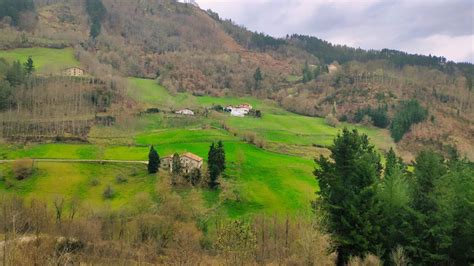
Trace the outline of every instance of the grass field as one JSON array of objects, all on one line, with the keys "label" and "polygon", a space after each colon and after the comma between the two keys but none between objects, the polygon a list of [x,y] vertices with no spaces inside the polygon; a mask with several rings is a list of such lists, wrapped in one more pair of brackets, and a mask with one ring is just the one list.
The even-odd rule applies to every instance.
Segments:
[{"label": "grass field", "polygon": [[[224,177],[224,190],[213,191],[205,189],[201,190],[207,204],[232,217],[263,212],[271,214],[276,213],[283,214],[310,213],[310,201],[314,199],[317,188],[317,182],[312,173],[315,166],[313,158],[320,150],[314,146],[330,145],[337,133],[345,126],[356,128],[365,133],[380,147],[385,148],[393,144],[387,132],[382,130],[355,125],[343,124],[335,128],[327,125],[323,118],[307,117],[287,112],[271,102],[248,97],[244,98],[230,97],[217,98],[208,96],[198,97],[183,93],[172,95],[164,88],[152,80],[131,78],[128,94],[144,107],[156,107],[166,111],[186,107],[198,109],[198,115],[191,117],[180,116],[168,113],[148,114],[132,117],[111,127],[96,126],[92,128],[89,136],[91,144],[64,144],[60,143],[19,145],[0,145],[0,158],[11,159],[28,157],[33,158],[104,159],[127,160],[147,160],[149,145],[154,145],[161,156],[169,155],[175,153],[192,152],[206,159],[210,143],[219,140],[224,142],[226,152],[227,166]],[[154,195],[156,180],[161,177],[148,176],[143,165],[132,166],[113,164],[59,163],[43,163],[38,163],[38,170],[34,177],[26,181],[13,181],[13,188],[8,188],[0,181],[0,192],[18,193],[27,197],[37,196],[46,198],[56,194],[78,197],[86,204],[100,208],[105,207],[120,208],[133,201],[136,194],[143,191]],[[211,112],[204,116],[202,110],[216,104],[225,105],[250,102],[256,109],[262,110],[263,118],[236,118],[224,113]],[[253,132],[268,143],[264,150],[241,140],[241,135],[247,132]],[[111,200],[103,200],[102,193],[107,184],[112,184],[118,194]],[[114,183],[115,177],[124,172],[130,182],[118,185]],[[90,186],[92,177],[100,179],[100,185]],[[11,180],[11,171],[3,169],[4,174]],[[231,130],[223,130],[222,124],[227,125]]]},{"label": "grass field", "polygon": [[[227,164],[226,179],[230,182],[236,183],[235,192],[241,200],[237,201],[228,200],[224,206],[224,211],[233,216],[241,215],[258,210],[270,213],[293,213],[308,210],[309,202],[314,196],[316,182],[311,173],[314,166],[311,161],[297,157],[265,151],[249,144],[234,140],[229,136],[224,136],[211,131],[195,132],[177,130],[171,133],[141,136],[137,137],[143,141],[154,144],[161,155],[167,155],[172,153],[189,151],[206,158],[207,153],[211,140],[223,139],[226,151]],[[113,171],[125,167],[112,164],[52,163],[38,163],[39,173],[27,181],[16,181],[12,190],[26,196],[32,195],[40,197],[57,194],[72,195],[94,202],[96,206],[112,203],[116,206],[121,206],[133,197],[135,191],[143,190],[138,183],[128,183],[121,186],[125,192],[119,192],[120,197],[111,201],[105,201],[100,198],[104,187],[89,187],[85,185],[92,176],[108,180],[100,184],[111,183],[115,176]],[[2,155],[7,158],[31,157],[38,158],[60,158],[67,150],[68,158],[93,159],[147,160],[148,146],[112,146],[102,149],[93,145],[45,144],[40,144],[28,147],[14,147],[4,148]],[[212,198],[214,194],[219,192],[204,191],[206,198]],[[145,172],[145,166],[137,166],[141,172]],[[0,186],[0,191],[13,191],[4,187]],[[142,181],[149,181],[154,179],[144,176]],[[176,141],[180,137],[191,141]],[[168,134],[175,138],[162,138]],[[151,190],[154,184],[149,183]]]},{"label": "grass field", "polygon": [[34,62],[35,69],[39,73],[57,73],[68,67],[77,66],[81,64],[77,61],[74,56],[74,52],[73,48],[58,49],[46,48],[17,48],[19,49],[7,50],[0,50],[0,58],[5,58],[7,61],[12,62],[18,60],[23,63],[31,56]]},{"label": "grass field", "polygon": [[[155,189],[154,184],[156,180],[156,176],[146,174],[146,170],[143,166],[110,164],[76,163],[61,163],[37,162],[35,172],[32,177],[25,180],[19,181],[11,177],[7,177],[8,183],[13,187],[6,189],[4,182],[0,182],[0,189],[1,193],[12,193],[22,196],[26,199],[42,199],[51,204],[54,198],[62,195],[68,203],[73,197],[79,199],[85,207],[93,207],[90,209],[95,209],[109,207],[116,209],[122,208],[128,205],[136,195],[142,192],[153,194]],[[103,198],[103,192],[108,184],[115,190],[115,196],[110,199]],[[119,184],[115,181],[118,175],[126,176],[127,182]],[[9,165],[1,165],[0,169],[8,175],[11,170]],[[92,180],[97,180],[95,185]]]},{"label": "grass field", "polygon": [[129,92],[138,101],[143,101],[154,106],[160,107],[165,106],[204,108],[219,104],[223,106],[244,103],[250,103],[254,108],[262,111],[263,117],[260,119],[248,117],[243,118],[235,117],[231,117],[227,114],[219,116],[215,119],[225,123],[231,128],[243,132],[254,132],[259,136],[269,142],[276,142],[291,145],[305,145],[310,146],[314,144],[324,146],[330,145],[333,139],[343,127],[354,128],[368,135],[372,142],[376,144],[379,148],[386,149],[395,145],[387,130],[383,130],[364,126],[342,123],[337,127],[331,127],[326,123],[324,118],[301,116],[284,110],[278,107],[273,103],[256,99],[251,97],[240,98],[234,97],[222,97],[220,98],[208,96],[197,97],[187,94],[179,94],[175,97],[169,94],[167,90],[158,84],[153,80],[147,80],[134,78],[129,80],[131,84]]}]

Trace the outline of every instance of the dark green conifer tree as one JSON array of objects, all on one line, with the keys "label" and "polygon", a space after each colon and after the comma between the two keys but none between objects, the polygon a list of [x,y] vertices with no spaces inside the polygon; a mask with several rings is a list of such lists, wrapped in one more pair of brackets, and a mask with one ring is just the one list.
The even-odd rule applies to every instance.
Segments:
[{"label": "dark green conifer tree", "polygon": [[439,188],[439,183],[442,182],[442,178],[446,171],[446,165],[442,156],[432,151],[424,150],[419,153],[416,158],[415,169],[415,179],[413,184],[412,207],[415,212],[415,219],[413,222],[413,227],[414,235],[409,236],[411,242],[408,250],[414,263],[420,265],[438,265],[448,260],[448,249],[451,244],[450,223],[446,223],[449,215],[446,208],[442,208],[444,197],[437,197],[436,192]]},{"label": "dark green conifer tree", "polygon": [[389,151],[386,155],[386,162],[384,174],[384,178],[380,182],[377,192],[378,199],[380,200],[380,205],[383,216],[378,221],[381,231],[380,243],[382,246],[380,253],[381,258],[387,265],[391,265],[391,254],[397,247],[404,247],[407,245],[406,236],[411,233],[411,227],[410,223],[412,216],[412,212],[409,205],[410,201],[410,195],[409,184],[404,173],[405,167],[402,160],[397,156],[391,147]]},{"label": "dark green conifer tree", "polygon": [[208,167],[209,183],[209,187],[212,189],[218,188],[217,187],[219,183],[217,181],[220,174],[220,169],[218,163],[217,156],[218,150],[215,146],[214,142],[213,142],[210,147],[208,154]]},{"label": "dark green conifer tree", "polygon": [[172,158],[172,173],[175,175],[180,175],[182,172],[182,167],[179,154],[175,152]]},{"label": "dark green conifer tree", "polygon": [[337,265],[345,265],[351,256],[364,256],[370,253],[377,254],[380,249],[378,242],[380,238],[380,228],[378,222],[380,218],[380,211],[376,194],[376,185],[380,177],[381,169],[380,158],[375,150],[374,146],[370,145],[366,135],[360,135],[356,130],[350,131],[345,127],[341,135],[337,135],[331,148],[331,160],[322,156],[315,162],[319,165],[314,172],[318,180],[320,188],[314,207],[321,209],[327,216],[327,227],[334,239],[334,248],[338,255],[337,260]]},{"label": "dark green conifer tree", "polygon": [[31,57],[31,55],[24,64],[24,68],[25,72],[28,76],[32,74],[35,70],[34,62],[33,61]]},{"label": "dark green conifer tree", "polygon": [[153,144],[150,148],[149,154],[148,157],[149,158],[148,165],[148,173],[153,174],[158,172],[160,165],[160,158],[158,152],[154,149]]},{"label": "dark green conifer tree", "polygon": [[302,75],[303,77],[302,79],[303,83],[306,83],[312,80],[313,78],[313,73],[310,68],[307,61],[306,61],[302,71]]},{"label": "dark green conifer tree", "polygon": [[253,76],[254,78],[255,86],[253,87],[257,90],[260,89],[261,85],[261,81],[263,80],[263,76],[261,71],[260,68],[261,67],[258,67],[255,72]]},{"label": "dark green conifer tree", "polygon": [[222,141],[218,141],[217,148],[216,146],[215,153],[215,162],[219,170],[219,174],[222,174],[226,167],[225,164],[225,152],[224,147]]}]

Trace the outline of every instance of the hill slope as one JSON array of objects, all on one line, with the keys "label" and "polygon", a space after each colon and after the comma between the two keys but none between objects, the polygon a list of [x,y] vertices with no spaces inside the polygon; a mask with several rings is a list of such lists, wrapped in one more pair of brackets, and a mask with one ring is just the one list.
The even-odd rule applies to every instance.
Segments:
[{"label": "hill slope", "polygon": [[[421,148],[419,143],[447,153],[453,148],[472,159],[474,110],[472,81],[474,72],[472,64],[457,64],[440,57],[413,55],[387,49],[380,51],[367,51],[334,45],[314,37],[293,35],[285,39],[276,39],[266,35],[252,32],[220,17],[211,11],[205,11],[194,5],[179,3],[171,0],[126,2],[115,0],[97,0],[104,8],[106,14],[97,19],[100,31],[96,38],[90,38],[92,15],[88,13],[84,2],[61,0],[49,1],[35,0],[37,20],[24,27],[27,31],[20,33],[14,28],[3,27],[2,32],[5,39],[1,44],[6,48],[25,46],[75,47],[77,57],[89,71],[101,76],[112,73],[116,75],[155,78],[171,92],[188,92],[218,96],[231,95],[237,96],[248,95],[272,99],[288,110],[306,115],[323,117],[331,113],[335,105],[337,118],[358,123],[357,110],[369,107],[375,108],[386,106],[389,121],[395,118],[401,100],[415,99],[429,111],[428,118],[408,131],[400,143],[399,148],[405,151],[408,159]],[[262,80],[256,82],[254,75],[257,68],[263,73]],[[26,40],[18,42],[21,34]]]}]

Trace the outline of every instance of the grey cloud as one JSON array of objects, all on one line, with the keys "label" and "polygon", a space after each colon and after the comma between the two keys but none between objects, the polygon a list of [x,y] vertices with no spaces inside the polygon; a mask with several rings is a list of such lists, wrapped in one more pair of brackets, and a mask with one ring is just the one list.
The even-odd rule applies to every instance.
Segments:
[{"label": "grey cloud", "polygon": [[[351,1],[287,0],[268,1],[244,0],[235,1],[217,0],[197,0],[200,5],[218,12],[222,17],[231,19],[247,28],[279,37],[294,33],[313,35],[333,42],[371,49],[391,48],[396,49],[405,49],[409,52],[426,53],[433,53],[458,61],[473,61],[474,15],[474,1],[468,0],[454,0],[450,1],[430,0],[361,0]],[[444,43],[431,44],[427,41],[442,39]],[[471,42],[459,45],[460,40]],[[428,46],[422,48],[421,43]],[[444,38],[434,38],[440,36]],[[454,49],[445,49],[451,47]]]}]

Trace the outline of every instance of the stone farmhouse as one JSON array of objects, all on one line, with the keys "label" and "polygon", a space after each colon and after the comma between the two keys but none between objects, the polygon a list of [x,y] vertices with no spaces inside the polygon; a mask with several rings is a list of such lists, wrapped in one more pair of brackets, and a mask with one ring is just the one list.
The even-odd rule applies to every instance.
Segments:
[{"label": "stone farmhouse", "polygon": [[[180,162],[182,167],[183,173],[189,173],[194,169],[198,169],[200,170],[202,168],[203,160],[202,158],[192,153],[187,152],[181,155],[180,156]],[[161,167],[170,171],[168,172],[172,172],[172,160],[173,156],[172,155],[161,158]]]},{"label": "stone farmhouse", "polygon": [[82,69],[78,67],[71,67],[64,70],[63,69],[63,74],[67,76],[77,77],[85,75],[85,71]]}]

